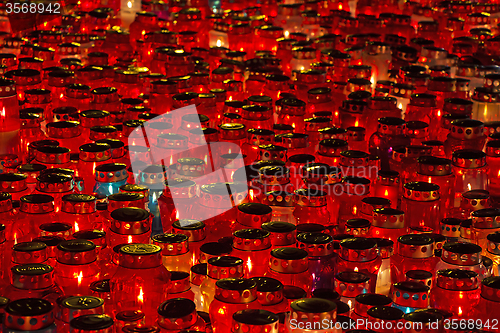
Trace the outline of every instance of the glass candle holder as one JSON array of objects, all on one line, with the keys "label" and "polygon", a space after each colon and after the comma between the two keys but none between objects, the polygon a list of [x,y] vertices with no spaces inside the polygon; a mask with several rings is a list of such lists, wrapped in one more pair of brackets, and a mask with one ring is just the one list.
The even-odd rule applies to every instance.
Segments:
[{"label": "glass candle holder", "polygon": [[490,121],[499,120],[500,112],[497,101],[499,97],[498,91],[491,87],[477,87],[474,91],[472,98],[473,105],[472,106],[473,111],[472,114],[473,119],[475,119],[486,122]]},{"label": "glass candle holder", "polygon": [[126,184],[128,177],[128,173],[125,164],[119,163],[108,163],[106,164],[100,164],[95,167],[95,185],[93,191],[97,197],[102,198],[108,197],[110,195],[114,194],[119,193],[120,187]]},{"label": "glass candle holder", "polygon": [[85,187],[88,192],[92,191],[96,184],[96,173],[95,168],[99,165],[108,163],[111,158],[110,146],[107,144],[88,143],[90,144],[85,144],[80,147],[78,166],[78,176],[85,179]]},{"label": "glass candle holder", "polygon": [[243,229],[233,232],[234,237],[232,254],[244,260],[244,276],[248,278],[255,276],[262,276],[267,272],[268,264],[268,254],[271,247],[270,232],[260,229]]},{"label": "glass candle holder", "polygon": [[209,309],[215,297],[215,285],[218,280],[228,278],[242,278],[244,274],[244,263],[242,259],[230,256],[222,256],[209,259],[208,258],[207,275],[200,286],[202,305],[202,309]]},{"label": "glass candle holder", "polygon": [[260,331],[261,330],[266,331],[272,333],[278,333],[279,321],[278,315],[266,310],[247,309],[238,311],[233,314],[233,325],[235,332],[244,332],[248,330]]},{"label": "glass candle holder", "polygon": [[373,210],[373,214],[372,225],[370,229],[370,236],[380,238],[385,238],[390,240],[396,242],[399,237],[407,233],[407,227],[405,219],[405,215],[404,211],[391,208],[378,208]]},{"label": "glass candle holder", "polygon": [[[109,244],[112,248],[118,245],[123,244],[137,243],[142,241],[144,243],[149,242],[151,227],[151,217],[149,212],[143,209],[134,207],[126,207],[112,210],[110,214],[109,240]],[[144,203],[143,201],[139,201],[140,205]],[[130,227],[134,224],[134,228]]]},{"label": "glass candle holder", "polygon": [[432,306],[452,313],[455,318],[468,317],[475,309],[478,305],[480,298],[480,294],[478,274],[469,270],[455,269],[437,270],[436,284],[431,293],[431,302]]},{"label": "glass candle holder", "polygon": [[[29,298],[38,298],[46,300],[50,302],[55,306],[57,304],[56,300],[63,295],[62,290],[54,283],[54,269],[46,264],[34,263],[13,266],[11,272],[10,286],[7,287],[5,291],[5,296],[12,302],[20,299]],[[31,279],[27,277],[31,275]]]},{"label": "glass candle holder", "polygon": [[154,244],[162,248],[162,261],[164,266],[170,271],[189,271],[189,270],[193,263],[191,261],[192,256],[189,252],[188,236],[183,234],[161,234],[153,236],[152,240]]},{"label": "glass candle holder", "polygon": [[[146,320],[145,324],[153,324],[156,312],[162,299],[166,299],[168,286],[170,281],[170,274],[166,268],[162,265],[161,252],[161,247],[150,244],[136,244],[123,245],[120,249],[120,254],[119,267],[110,282],[113,293],[112,297],[115,304],[121,304],[121,310],[141,310],[146,316]],[[135,281],[132,285],[129,281]]]},{"label": "glass candle holder", "polygon": [[488,172],[489,168],[486,162],[486,155],[482,151],[474,150],[455,150],[453,154],[452,162],[453,170],[456,176],[455,183],[455,202],[454,206],[456,207],[460,206],[460,200],[458,199],[464,192],[474,190],[488,190]]},{"label": "glass candle holder", "polygon": [[369,193],[370,187],[370,182],[368,178],[354,177],[348,176],[343,179],[343,191],[340,197],[344,200],[350,204],[346,205],[340,205],[338,219],[338,223],[340,230],[344,230],[344,225],[346,221],[352,218],[357,218],[359,213],[361,212],[362,200],[370,195]]},{"label": "glass candle holder", "polygon": [[55,211],[58,212],[60,211],[62,204],[62,200],[63,196],[76,192],[74,180],[72,176],[64,174],[58,173],[46,173],[40,175],[37,179],[37,184],[35,189],[34,194],[48,194],[54,198],[55,207]]},{"label": "glass candle holder", "polygon": [[[288,310],[288,303],[284,296],[284,288],[283,284],[279,281],[275,279],[267,277],[255,277],[250,279],[256,282],[257,286],[257,300],[258,302],[264,310],[269,311],[275,314],[280,314]],[[279,327],[283,327],[285,323],[280,322]]]},{"label": "glass candle holder", "polygon": [[469,149],[477,149],[477,147],[483,147],[485,143],[484,130],[484,124],[478,120],[466,119],[458,119],[451,122],[451,130],[445,142],[445,151],[448,158],[452,157],[452,153],[458,150]]},{"label": "glass candle holder", "polygon": [[334,284],[335,269],[334,267],[335,257],[333,249],[333,238],[325,233],[304,233],[297,234],[297,247],[308,251],[309,271],[313,277],[313,283],[312,290],[323,288],[332,289]]},{"label": "glass candle holder", "polygon": [[[26,330],[36,332],[45,332],[56,333],[56,327],[54,323],[54,305],[52,305],[50,301],[38,298],[26,298],[11,302],[5,309],[6,320],[10,323],[5,324],[5,328],[12,331],[21,331]],[[35,318],[37,323],[31,322],[27,319]],[[41,320],[46,316],[48,320]],[[34,310],[36,307],[37,311]]]},{"label": "glass candle holder", "polygon": [[313,279],[312,275],[308,272],[309,263],[307,259],[307,252],[301,249],[290,247],[283,247],[271,251],[271,257],[269,263],[269,269],[265,276],[277,279],[285,285],[293,286],[301,288],[306,291],[310,291],[312,286]]},{"label": "glass candle holder", "polygon": [[82,134],[82,129],[79,123],[75,121],[60,121],[58,122],[53,122],[47,123],[46,128],[48,136],[51,139],[57,140],[61,146],[69,148],[71,153],[78,153],[80,144],[81,143],[74,139]]},{"label": "glass candle holder", "polygon": [[270,232],[271,243],[272,245],[272,249],[277,249],[275,248],[290,246],[294,246],[296,241],[296,229],[295,225],[285,222],[273,221],[266,223],[262,224],[262,229]]},{"label": "glass candle holder", "polygon": [[443,245],[442,253],[440,262],[436,266],[436,270],[445,269],[461,269],[470,270],[478,273],[480,279],[490,275],[485,266],[487,264],[481,255],[481,247],[473,243],[449,242]]},{"label": "glass candle holder", "polygon": [[43,194],[32,194],[21,197],[20,201],[21,203],[19,214],[19,219],[17,225],[14,225],[13,231],[15,243],[29,241],[38,236],[39,226],[45,221],[59,221],[58,216],[54,211],[54,199],[52,196]]},{"label": "glass candle holder", "polygon": [[496,221],[497,216],[500,216],[500,210],[492,208],[487,208],[485,209],[480,209],[473,212],[469,215],[472,219],[472,230],[471,228],[472,241],[483,249],[483,254],[487,253],[486,252],[487,246],[487,236],[491,233],[500,230],[500,225]]},{"label": "glass candle holder", "polygon": [[293,214],[296,218],[297,224],[302,224],[313,223],[317,218],[321,218],[323,222],[323,225],[327,226],[332,224],[336,224],[335,221],[330,221],[329,216],[327,202],[326,193],[309,189],[300,189],[295,191],[294,205],[295,207]]},{"label": "glass candle holder", "polygon": [[338,270],[341,272],[349,271],[362,273],[369,277],[370,281],[370,288],[371,292],[375,292],[375,288],[377,281],[377,277],[382,261],[381,257],[378,255],[378,251],[375,240],[367,238],[360,237],[342,240],[340,244],[341,248],[338,263]]},{"label": "glass candle holder", "polygon": [[403,196],[404,194],[401,204],[401,208],[409,218],[407,222],[407,226],[414,229],[423,228],[426,230],[439,230],[439,222],[441,218],[440,208],[441,204],[440,199],[440,188],[437,184],[422,182],[412,182],[404,185]]},{"label": "glass candle holder", "polygon": [[76,232],[80,230],[93,229],[96,227],[95,221],[96,217],[96,197],[86,194],[78,194],[74,193],[64,195],[61,199],[61,213],[60,211],[61,222],[70,223],[75,231]]},{"label": "glass candle holder", "polygon": [[370,137],[369,144],[369,151],[370,153],[380,157],[383,166],[387,165],[390,156],[395,147],[407,145],[410,143],[409,138],[404,136],[403,130],[405,123],[403,119],[390,117],[378,118],[378,130]]},{"label": "glass candle holder", "polygon": [[398,280],[402,281],[406,280],[406,272],[413,270],[423,270],[433,274],[438,260],[434,256],[434,242],[430,236],[423,234],[412,234],[410,235],[403,235],[398,238],[397,252],[392,258],[395,267],[398,267]]},{"label": "glass candle holder", "polygon": [[396,171],[389,171],[379,170],[377,174],[377,178],[374,184],[373,188],[374,196],[385,199],[390,200],[390,205],[394,208],[398,208],[400,200],[400,174]]},{"label": "glass candle holder", "polygon": [[500,299],[497,294],[499,289],[500,278],[496,276],[494,277],[487,277],[481,281],[481,295],[479,303],[477,312],[478,316],[484,320],[489,320],[487,325],[491,327],[490,324],[492,320],[499,320],[500,316],[491,311],[491,306],[497,305],[500,301]]},{"label": "glass candle holder", "polygon": [[[256,282],[248,279],[243,279],[225,278],[216,282],[215,297],[213,302],[211,303],[209,312],[214,333],[220,333],[230,329],[232,315],[238,311],[255,308],[260,306],[256,301],[257,295]],[[229,293],[226,291],[233,291]]]},{"label": "glass candle holder", "polygon": [[78,231],[73,234],[73,239],[81,239],[90,241],[96,245],[97,257],[98,265],[101,270],[101,278],[108,278],[113,268],[112,258],[113,254],[111,248],[107,246],[106,232],[98,229],[87,229],[85,230]]},{"label": "glass candle holder", "polygon": [[74,295],[86,295],[89,291],[88,286],[93,282],[99,279],[99,267],[97,263],[96,245],[90,241],[82,240],[70,240],[61,242],[57,248],[56,261],[57,259],[55,270],[57,272],[56,281],[65,294]]},{"label": "glass candle holder", "polygon": [[2,173],[0,176],[0,183],[4,191],[11,194],[12,200],[18,200],[22,197],[26,195],[30,192],[28,188],[27,182],[27,178],[28,178],[26,174],[16,173]]},{"label": "glass candle holder", "polygon": [[371,287],[370,281],[370,277],[364,273],[357,272],[353,271],[342,271],[337,273],[335,277],[335,286],[334,290],[341,296],[340,300],[348,305],[348,309],[354,310],[355,304],[355,298],[360,295],[370,293]]},{"label": "glass candle holder", "polygon": [[94,314],[103,314],[104,308],[104,300],[100,298],[93,296],[71,296],[60,299],[59,306],[60,306],[59,310],[56,314],[56,321],[57,327],[60,327],[69,330],[69,322],[73,319],[83,315]]}]

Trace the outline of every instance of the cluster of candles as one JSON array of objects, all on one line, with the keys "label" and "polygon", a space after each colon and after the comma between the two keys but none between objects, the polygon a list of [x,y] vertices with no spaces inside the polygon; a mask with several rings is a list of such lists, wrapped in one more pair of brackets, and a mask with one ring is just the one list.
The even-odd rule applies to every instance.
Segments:
[{"label": "cluster of candles", "polygon": [[260,1],[222,1],[216,9],[206,1],[97,1],[61,2],[66,14],[11,13],[8,20],[1,20],[0,87],[0,307],[3,332],[116,333],[205,332],[224,333],[496,332],[500,331],[500,128],[500,4],[496,2],[358,0]]}]

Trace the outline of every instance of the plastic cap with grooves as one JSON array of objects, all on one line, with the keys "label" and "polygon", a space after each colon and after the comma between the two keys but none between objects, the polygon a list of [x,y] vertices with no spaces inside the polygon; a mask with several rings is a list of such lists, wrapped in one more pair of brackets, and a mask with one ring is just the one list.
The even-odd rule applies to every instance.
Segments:
[{"label": "plastic cap with grooves", "polygon": [[378,250],[376,241],[374,239],[359,237],[357,238],[353,238],[345,239],[340,242],[341,249],[340,253],[340,257],[344,260],[356,262],[366,262],[371,261],[376,259],[378,255]]},{"label": "plastic cap with grooves", "polygon": [[436,286],[446,290],[463,291],[473,290],[478,289],[479,285],[479,279],[477,273],[469,270],[461,269],[446,269],[444,270],[439,270],[437,273]]},{"label": "plastic cap with grooves", "polygon": [[26,181],[28,176],[24,174],[18,173],[2,173],[0,176],[0,186],[2,190],[10,193],[20,192],[27,189],[27,185]]},{"label": "plastic cap with grooves", "polygon": [[85,162],[99,162],[109,160],[111,157],[110,145],[103,143],[88,143],[80,146],[79,159]]},{"label": "plastic cap with grooves", "polygon": [[176,331],[188,328],[194,325],[198,319],[195,303],[191,300],[184,298],[174,298],[164,302],[159,306],[158,311],[159,316],[158,321],[158,325],[164,329]]},{"label": "plastic cap with grooves", "polygon": [[174,232],[178,234],[183,234],[187,236],[189,242],[199,242],[205,239],[206,236],[205,223],[201,221],[188,219],[180,219],[182,220],[177,220],[173,222],[172,227]]},{"label": "plastic cap with grooves", "polygon": [[109,163],[105,164],[102,164],[95,167],[95,178],[97,182],[104,183],[119,182],[127,179],[128,175],[127,168],[125,164],[121,163]]},{"label": "plastic cap with grooves", "polygon": [[29,195],[26,195],[20,198],[20,211],[31,214],[43,214],[48,213],[54,211],[54,199],[52,196],[44,194],[33,194]]},{"label": "plastic cap with grooves", "polygon": [[486,154],[480,150],[465,149],[463,150],[457,150],[452,153],[452,162],[453,166],[466,169],[474,169],[484,167],[486,164]]},{"label": "plastic cap with grooves", "polygon": [[104,314],[89,314],[80,316],[70,321],[70,327],[72,332],[79,333],[92,332],[107,333],[111,333],[112,327],[114,323],[113,319],[109,316]]},{"label": "plastic cap with grooves", "polygon": [[43,331],[43,329],[51,325],[54,321],[53,305],[47,300],[35,298],[25,298],[10,302],[5,309],[5,315],[4,324],[7,330],[22,331]]},{"label": "plastic cap with grooves", "polygon": [[309,264],[307,258],[308,252],[302,249],[290,247],[285,247],[272,250],[271,252],[270,265],[270,269],[276,272],[287,274],[292,274],[304,272],[308,270],[308,266]]},{"label": "plastic cap with grooves", "polygon": [[306,189],[300,189],[295,191],[294,201],[297,206],[310,207],[319,207],[326,206],[327,202],[327,197],[325,192],[319,191],[313,191]]},{"label": "plastic cap with grooves", "polygon": [[234,238],[233,243],[233,248],[244,251],[260,251],[268,249],[271,247],[271,240],[269,236],[271,234],[267,231],[262,229],[242,229],[234,232],[233,234]]},{"label": "plastic cap with grooves", "polygon": [[354,218],[346,221],[345,228],[345,233],[349,235],[351,235],[355,237],[361,236],[363,237],[368,235],[369,229],[371,225],[371,221],[361,218]]},{"label": "plastic cap with grooves", "polygon": [[34,242],[24,242],[18,243],[13,246],[12,261],[17,264],[21,264],[42,263],[46,261],[48,257],[47,246],[45,243],[32,241]]},{"label": "plastic cap with grooves", "polygon": [[126,244],[120,247],[119,254],[120,258],[119,261],[119,265],[123,267],[134,269],[146,269],[158,267],[162,265],[161,247],[151,244],[142,244],[134,243],[132,244]]},{"label": "plastic cap with grooves", "polygon": [[469,243],[451,242],[443,245],[441,260],[445,262],[453,265],[464,266],[470,266],[479,264],[482,260],[481,253],[482,250],[480,246],[475,244]]},{"label": "plastic cap with grooves", "polygon": [[297,247],[307,251],[309,257],[329,256],[333,254],[334,250],[333,245],[333,238],[329,235],[324,233],[307,232],[301,233],[296,236],[297,240]]},{"label": "plastic cap with grooves", "polygon": [[262,332],[271,333],[278,333],[279,318],[277,314],[264,310],[249,309],[245,310],[241,310],[234,313],[232,317],[233,319],[233,333],[242,333],[253,332],[258,333]]},{"label": "plastic cap with grooves", "polygon": [[107,196],[108,202],[108,211],[111,212],[117,209],[122,208],[129,208],[133,207],[138,208],[144,208],[145,202],[145,196],[141,193],[124,192],[122,193],[117,193]]},{"label": "plastic cap with grooves", "polygon": [[61,211],[72,214],[90,214],[96,212],[96,198],[92,195],[86,194],[82,194],[72,193],[74,194],[69,194],[62,197],[62,202]]},{"label": "plastic cap with grooves", "polygon": [[224,278],[216,281],[215,299],[225,303],[238,304],[244,304],[249,303],[257,299],[257,285],[255,281],[249,279],[235,278]]},{"label": "plastic cap with grooves", "polygon": [[397,209],[389,208],[379,208],[373,210],[373,221],[372,225],[376,227],[391,229],[401,229],[405,228],[405,212]]},{"label": "plastic cap with grooves", "polygon": [[440,199],[440,194],[439,192],[440,188],[437,184],[422,182],[412,182],[404,184],[403,195],[404,193],[404,198],[411,200],[418,201],[434,201]]},{"label": "plastic cap with grooves", "polygon": [[189,252],[189,247],[188,236],[184,234],[179,233],[173,234],[175,233],[164,233],[166,234],[161,234],[153,236],[152,240],[154,244],[162,248],[162,256],[175,256],[184,254]]},{"label": "plastic cap with grooves", "polygon": [[242,259],[236,257],[228,256],[222,256],[218,257],[214,257],[208,260],[207,270],[207,274],[210,278],[220,280],[218,279],[231,278],[238,278],[243,277],[244,271],[244,263]]},{"label": "plastic cap with grooves", "polygon": [[57,262],[60,263],[70,265],[83,265],[88,264],[95,261],[97,258],[96,245],[92,242],[87,240],[75,239],[61,242],[57,247],[56,255],[57,257]]},{"label": "plastic cap with grooves", "polygon": [[358,272],[352,271],[344,271],[336,274],[335,278],[334,287],[336,292],[338,292],[341,297],[355,297],[361,294],[369,292],[370,288],[370,278],[366,274]]},{"label": "plastic cap with grooves", "polygon": [[367,312],[371,307],[380,306],[392,306],[392,299],[387,296],[379,294],[368,293],[364,293],[359,295],[355,297],[354,312],[358,315],[362,317],[367,317]]},{"label": "plastic cap with grooves", "polygon": [[52,267],[48,265],[39,263],[32,263],[30,264],[17,265],[11,268],[11,284],[16,288],[27,290],[32,290],[49,288],[54,284],[53,280],[54,276],[54,271]]},{"label": "plastic cap with grooves", "polygon": [[262,224],[261,228],[270,232],[271,245],[275,246],[286,246],[295,244],[296,240],[296,228],[293,224],[285,222],[277,222],[274,221]]},{"label": "plastic cap with grooves", "polygon": [[280,281],[273,278],[265,277],[255,277],[250,280],[257,282],[257,301],[262,305],[272,305],[280,303],[284,297],[283,292],[284,286]]},{"label": "plastic cap with grooves", "polygon": [[429,296],[430,288],[426,286],[419,282],[409,281],[404,281],[393,284],[392,298],[395,304],[405,307],[418,308],[429,308]]},{"label": "plastic cap with grooves", "polygon": [[45,173],[37,177],[36,189],[41,192],[48,193],[60,193],[72,191],[74,187],[74,180],[72,176],[59,173]]},{"label": "plastic cap with grooves", "polygon": [[112,211],[110,215],[112,220],[110,228],[113,232],[124,235],[136,235],[143,234],[150,231],[151,225],[151,214],[147,211],[143,209],[134,207],[128,207],[124,208],[119,208]]},{"label": "plastic cap with grooves", "polygon": [[429,236],[425,234],[410,234],[398,237],[398,251],[399,255],[409,258],[420,259],[429,258],[434,255],[434,243],[433,239]]},{"label": "plastic cap with grooves", "polygon": [[442,176],[451,175],[452,173],[451,160],[443,158],[432,156],[422,156],[417,159],[418,163],[418,173],[423,175],[434,176]]}]

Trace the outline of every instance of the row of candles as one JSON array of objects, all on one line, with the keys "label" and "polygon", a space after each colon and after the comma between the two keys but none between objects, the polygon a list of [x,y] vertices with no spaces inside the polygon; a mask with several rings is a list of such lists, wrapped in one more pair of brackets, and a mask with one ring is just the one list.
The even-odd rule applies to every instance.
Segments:
[{"label": "row of candles", "polygon": [[[208,2],[143,2],[140,12],[137,1],[103,4],[83,0],[66,16],[37,16],[33,32],[20,29],[23,18],[13,15],[1,38],[0,73],[0,206],[2,243],[0,299],[5,332],[217,332],[417,332],[498,331],[500,239],[500,139],[498,43],[496,38],[499,8],[498,3],[418,3],[335,1],[278,4],[270,0],[256,4],[222,1],[222,11],[213,15]],[[352,321],[363,320],[353,331]]]}]

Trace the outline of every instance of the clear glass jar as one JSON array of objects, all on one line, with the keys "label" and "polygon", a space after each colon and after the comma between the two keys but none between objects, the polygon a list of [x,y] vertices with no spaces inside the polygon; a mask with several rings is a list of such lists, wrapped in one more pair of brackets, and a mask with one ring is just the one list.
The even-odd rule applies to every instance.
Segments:
[{"label": "clear glass jar", "polygon": [[412,182],[404,185],[401,208],[405,213],[407,217],[407,226],[411,229],[416,229],[423,228],[424,230],[435,231],[439,230],[439,222],[442,217],[440,210],[441,205],[440,198],[439,186],[433,183],[419,182]]},{"label": "clear glass jar", "polygon": [[131,310],[141,310],[145,315],[146,320],[145,324],[153,324],[159,306],[162,300],[167,298],[167,293],[170,280],[170,274],[166,268],[162,265],[161,252],[161,247],[150,244],[136,244],[123,245],[120,249],[120,255],[119,266],[116,272],[110,280],[110,284],[112,292],[113,304],[120,304],[120,311]]},{"label": "clear glass jar", "polygon": [[489,183],[488,174],[489,168],[486,162],[486,154],[479,150],[456,150],[453,152],[452,163],[453,172],[455,175],[455,198],[454,207],[460,207],[460,199],[462,195],[465,192],[473,190],[488,190],[488,181]]},{"label": "clear glass jar", "polygon": [[334,282],[335,270],[336,256],[333,250],[333,239],[329,234],[321,233],[305,232],[297,235],[297,247],[308,251],[309,271],[313,278],[312,290],[323,288],[329,289],[333,288]]}]

